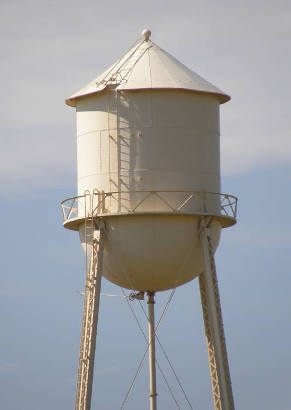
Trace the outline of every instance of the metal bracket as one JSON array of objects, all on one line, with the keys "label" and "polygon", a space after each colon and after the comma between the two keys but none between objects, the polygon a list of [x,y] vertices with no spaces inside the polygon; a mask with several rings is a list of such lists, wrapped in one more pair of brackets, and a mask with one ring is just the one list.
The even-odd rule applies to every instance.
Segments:
[{"label": "metal bracket", "polygon": [[145,292],[141,291],[137,293],[133,292],[129,294],[129,299],[130,301],[139,300],[144,300],[144,293]]}]

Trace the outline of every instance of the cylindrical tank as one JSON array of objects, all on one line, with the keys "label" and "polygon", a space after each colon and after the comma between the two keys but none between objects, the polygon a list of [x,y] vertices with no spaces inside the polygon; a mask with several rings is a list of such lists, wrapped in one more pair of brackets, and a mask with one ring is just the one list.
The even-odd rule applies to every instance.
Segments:
[{"label": "cylindrical tank", "polygon": [[[219,104],[229,100],[228,96],[192,72],[149,40],[144,39],[106,72],[83,90],[68,99],[67,104],[76,106],[77,123],[78,195],[106,193],[107,200],[103,207],[103,215],[106,225],[106,235],[103,276],[120,286],[141,291],[158,291],[175,287],[191,280],[202,272],[203,264],[199,238],[199,224],[201,213],[201,199],[204,195],[204,214],[220,215],[220,173]],[[79,207],[79,230],[83,247],[91,234],[84,222],[84,209]],[[218,245],[221,226],[220,218],[214,218],[211,228],[214,248]],[[188,200],[187,193],[196,191],[202,195],[194,195]]]},{"label": "cylindrical tank", "polygon": [[184,90],[154,90],[118,91],[110,89],[78,100],[76,104],[77,113],[78,179],[78,194],[82,195],[87,189],[91,192],[96,188],[106,192],[144,190],[196,190],[212,192],[220,192],[219,118],[219,98],[214,95],[200,94]]}]

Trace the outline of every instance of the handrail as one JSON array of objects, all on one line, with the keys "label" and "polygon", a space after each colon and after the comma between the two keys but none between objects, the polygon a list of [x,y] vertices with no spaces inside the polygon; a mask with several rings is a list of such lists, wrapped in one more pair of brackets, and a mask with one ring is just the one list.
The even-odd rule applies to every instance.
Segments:
[{"label": "handrail", "polygon": [[[179,214],[213,215],[228,218],[235,221],[237,213],[237,198],[233,195],[214,192],[210,192],[190,190],[151,190],[119,191],[107,192],[94,190],[93,194],[86,191],[85,194],[65,199],[61,203],[64,222],[65,223],[79,218],[83,220],[85,216],[84,212],[86,207],[87,216],[95,217],[109,215],[120,214],[119,215],[147,213],[160,214],[158,213]],[[108,202],[108,198],[112,199],[121,204],[123,210],[117,212]],[[158,211],[152,203],[146,206],[147,201],[154,196],[161,205],[161,207]],[[132,208],[127,203],[129,198],[133,204]],[[134,204],[134,196],[137,195],[137,202]],[[89,201],[89,206],[85,205],[85,201]],[[126,199],[121,196],[127,195]]]},{"label": "handrail", "polygon": [[[233,195],[220,193],[209,191],[186,190],[135,190],[133,191],[114,191],[103,193],[107,196],[110,196],[114,194],[120,194],[141,193],[189,193],[217,195],[227,197],[233,198],[236,202],[239,199]],[[61,204],[65,203],[67,201],[80,198],[84,198],[86,196],[84,195],[80,195],[78,196],[71,197],[64,199],[61,203]],[[90,195],[98,195],[100,192],[97,191]]]}]

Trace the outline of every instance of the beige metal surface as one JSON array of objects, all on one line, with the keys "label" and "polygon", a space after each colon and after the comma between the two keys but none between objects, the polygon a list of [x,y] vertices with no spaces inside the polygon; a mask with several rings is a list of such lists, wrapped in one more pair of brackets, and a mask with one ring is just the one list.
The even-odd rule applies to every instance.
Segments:
[{"label": "beige metal surface", "polygon": [[227,102],[230,97],[213,85],[185,66],[172,56],[147,38],[143,37],[135,43],[133,47],[129,50],[107,70],[76,93],[69,97],[65,102],[71,106],[76,106],[77,100],[87,96],[102,92],[106,87],[115,86],[119,90],[158,89],[180,89],[189,90],[200,93],[204,93],[216,95],[221,103]]},{"label": "beige metal surface", "polygon": [[201,298],[205,328],[206,341],[207,345],[214,405],[214,410],[234,410],[234,405],[230,375],[223,324],[220,301],[218,285],[216,273],[213,244],[211,238],[211,233],[208,226],[211,221],[209,218],[202,218],[200,228],[200,235],[203,252],[204,266],[204,272],[200,275],[199,279]]},{"label": "beige metal surface", "polygon": [[[201,246],[199,238],[199,217],[190,215],[153,215],[113,216],[106,218],[106,238],[104,246],[104,257],[103,276],[112,282],[122,287],[140,291],[161,291],[179,286],[191,280],[203,271],[203,262]],[[211,228],[214,250],[218,246],[220,235],[220,224],[215,220]],[[80,237],[83,248],[86,248],[85,223],[80,228]]]},{"label": "beige metal surface", "polygon": [[107,90],[102,93],[77,100],[77,147],[78,169],[78,195],[83,195],[86,190],[92,193],[94,189],[107,192],[118,191],[167,190],[193,190],[211,192],[220,192],[219,120],[219,99],[211,94],[202,95],[187,91],[175,90],[144,90],[132,92],[117,92],[113,90]]},{"label": "beige metal surface", "polygon": [[[105,213],[112,215],[105,219],[110,226],[104,254],[104,277],[121,286],[144,291],[156,291],[166,289],[183,284],[201,273],[202,265],[198,231],[198,217],[158,215],[169,212],[167,203],[183,203],[186,194],[182,191],[220,192],[219,121],[219,97],[214,93],[202,94],[194,92],[171,89],[163,90],[120,91],[107,87],[103,92],[77,99],[77,114],[78,192],[80,196],[87,192],[115,192],[115,196],[106,196]],[[213,233],[217,245],[219,236],[219,229],[228,218],[221,218],[221,205],[219,196],[207,197],[205,212],[209,214],[218,215]],[[198,215],[198,207],[201,213],[201,198],[193,197],[180,213]],[[152,194],[144,201],[144,191],[156,192],[164,191],[160,197]],[[138,208],[142,215],[133,215],[128,211]],[[84,215],[82,210],[78,209],[79,223]],[[84,238],[82,223],[79,227],[82,242]],[[176,257],[168,258],[169,253]],[[175,193],[165,191],[181,191]]]}]

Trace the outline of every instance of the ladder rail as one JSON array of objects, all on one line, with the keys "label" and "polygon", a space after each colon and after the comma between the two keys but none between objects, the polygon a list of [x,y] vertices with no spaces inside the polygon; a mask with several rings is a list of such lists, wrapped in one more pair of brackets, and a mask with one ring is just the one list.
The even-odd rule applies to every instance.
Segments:
[{"label": "ladder rail", "polygon": [[87,270],[83,311],[81,337],[77,383],[75,410],[90,410],[91,404],[92,389],[94,368],[96,341],[97,326],[98,320],[101,283],[103,259],[104,241],[104,227],[101,225],[99,232],[99,238],[94,239],[94,221],[92,215],[90,221],[92,229],[92,253],[90,262]]},{"label": "ladder rail", "polygon": [[[146,52],[148,48],[152,47],[151,45],[147,48],[140,47],[145,43],[145,39],[138,44],[132,52],[128,55],[124,61],[118,60],[111,69],[106,74],[103,78],[96,82],[97,87],[101,85],[101,84],[106,87],[109,84],[116,84],[120,83],[125,80],[128,75],[142,55]],[[125,71],[124,75],[120,74]],[[118,81],[118,77],[120,77],[119,79]]]}]

